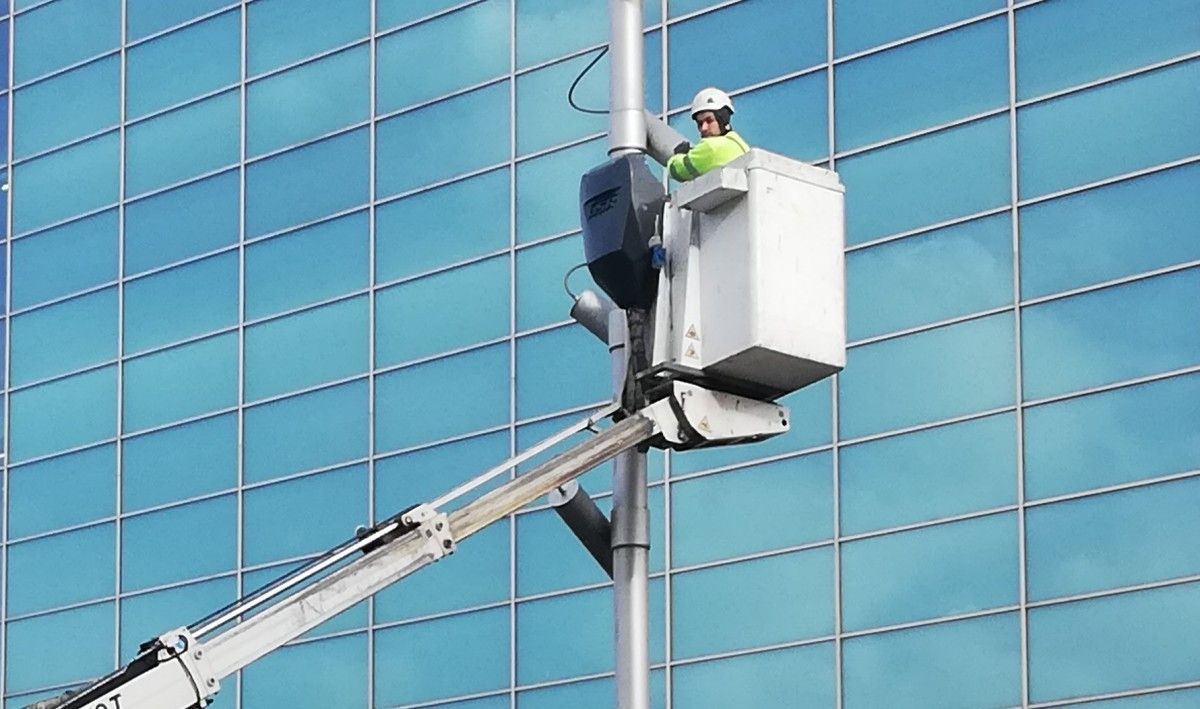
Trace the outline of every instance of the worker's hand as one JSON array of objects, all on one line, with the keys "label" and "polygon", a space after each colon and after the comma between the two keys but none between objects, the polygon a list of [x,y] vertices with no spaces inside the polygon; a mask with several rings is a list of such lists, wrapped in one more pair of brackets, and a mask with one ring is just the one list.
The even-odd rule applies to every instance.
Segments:
[{"label": "worker's hand", "polygon": [[691,149],[691,144],[687,141],[683,141],[674,148],[674,154],[687,154]]}]

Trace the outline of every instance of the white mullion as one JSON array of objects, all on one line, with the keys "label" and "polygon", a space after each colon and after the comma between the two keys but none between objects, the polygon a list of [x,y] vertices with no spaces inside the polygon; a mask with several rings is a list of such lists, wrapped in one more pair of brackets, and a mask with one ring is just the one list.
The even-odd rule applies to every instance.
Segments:
[{"label": "white mullion", "polygon": [[1025,474],[1024,451],[1022,351],[1019,202],[1019,164],[1017,123],[1016,22],[1014,0],[1008,0],[1007,17],[1008,105],[1010,148],[1010,183],[1012,250],[1014,340],[1016,460],[1016,478],[1018,545],[1018,591],[1021,673],[1020,706],[1028,706],[1030,685],[1027,573]]},{"label": "white mullion", "polygon": [[114,533],[115,557],[114,585],[115,589],[114,612],[114,654],[115,668],[120,666],[122,587],[121,577],[123,536],[122,503],[123,473],[123,459],[121,437],[123,426],[125,330],[124,310],[125,286],[124,240],[125,236],[126,159],[127,81],[127,0],[121,0],[120,11],[120,32],[119,125],[118,129],[119,145],[118,193],[117,290],[117,321],[118,355],[116,373],[115,513]]},{"label": "white mullion", "polygon": [[[12,88],[14,76],[15,17],[9,16],[8,21],[8,69],[7,73],[8,91],[6,96],[8,121],[6,128],[7,141],[5,182],[3,188],[6,192],[5,220],[6,230],[4,267],[6,272],[5,288],[4,343],[4,400],[2,404],[4,413],[3,438],[2,483],[4,492],[11,491],[9,458],[11,435],[11,363],[8,354],[11,350],[11,324],[8,315],[12,308],[12,260],[13,194],[10,186],[12,182],[14,102]],[[3,605],[0,611],[0,634],[0,699],[7,695],[7,593],[3,592]],[[4,557],[0,562],[0,590],[7,589],[7,555],[9,540],[9,522],[8,509],[12,500],[5,500],[4,504],[0,504],[0,551]]]},{"label": "white mullion", "polygon": [[[517,367],[516,354],[517,310],[516,257],[517,238],[516,175],[517,139],[516,81],[517,63],[517,0],[509,0],[509,63],[507,80],[509,84],[509,137],[510,148],[507,168],[509,172],[509,243],[508,247],[509,265],[509,331],[508,335],[509,353],[509,457],[517,455],[517,405]],[[509,643],[510,677],[509,696],[511,709],[518,708],[517,615],[517,517],[515,513],[508,516],[509,530]],[[509,480],[515,478],[517,472],[515,468],[509,472]]]},{"label": "white mullion", "polygon": [[[238,208],[238,288],[239,292],[238,343],[237,351],[238,363],[237,437],[236,526],[236,569],[235,596],[239,598],[245,594],[245,574],[244,537],[245,515],[244,511],[245,493],[245,384],[246,278],[245,258],[246,244],[246,201],[247,119],[248,30],[248,0],[242,0],[240,7],[240,32],[239,49],[241,53],[239,65],[239,150],[238,173],[239,185]],[[235,709],[242,707],[244,692],[244,675],[240,670],[237,674],[237,691],[234,696]]]},{"label": "white mullion", "polygon": [[[842,601],[840,503],[840,460],[839,435],[840,419],[839,396],[839,375],[835,374],[831,379],[831,434],[832,495],[833,575],[834,579],[833,598],[834,622],[834,669],[835,707],[839,709],[844,705]],[[836,170],[835,39],[835,0],[827,0],[826,30],[827,34],[826,50],[827,124],[827,142],[830,170]]]},{"label": "white mullion", "polygon": [[[377,113],[378,3],[373,0],[370,4],[369,38],[369,90],[368,227],[368,400],[367,517],[371,526],[375,525],[376,491],[375,381],[376,357],[376,241],[377,216],[376,212],[377,188],[376,183]],[[367,644],[366,689],[368,709],[375,709],[375,670],[376,666],[375,619],[376,615],[375,596],[367,598]]]}]

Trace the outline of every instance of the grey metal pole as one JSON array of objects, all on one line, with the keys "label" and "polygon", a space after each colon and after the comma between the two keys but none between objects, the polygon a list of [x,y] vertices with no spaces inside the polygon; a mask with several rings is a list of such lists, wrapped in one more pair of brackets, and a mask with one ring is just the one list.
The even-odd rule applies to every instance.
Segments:
[{"label": "grey metal pole", "polygon": [[[649,546],[649,516],[647,503],[646,454],[635,449],[617,455],[614,463],[612,533],[614,594],[615,664],[618,709],[650,709],[648,568]],[[647,140],[644,106],[643,0],[609,0],[611,73],[610,78],[610,108],[609,155],[614,157],[631,153],[645,153]],[[627,330],[625,312],[617,311],[610,314],[609,339],[613,371],[613,388],[618,402],[622,396],[628,363]]]},{"label": "grey metal pole", "polygon": [[[614,460],[613,496],[611,533],[614,592],[615,668],[618,709],[650,709],[649,610],[649,515],[647,495],[647,455],[635,448],[618,454]],[[614,393],[617,398],[622,396],[628,363],[627,330],[624,311],[614,311],[610,317],[609,331]]]},{"label": "grey metal pole", "polygon": [[646,129],[644,112],[644,55],[642,31],[643,13],[643,0],[609,0],[610,30],[610,44],[609,51],[611,62],[610,85],[610,138],[609,156],[615,156],[635,152],[644,153],[646,148]]}]

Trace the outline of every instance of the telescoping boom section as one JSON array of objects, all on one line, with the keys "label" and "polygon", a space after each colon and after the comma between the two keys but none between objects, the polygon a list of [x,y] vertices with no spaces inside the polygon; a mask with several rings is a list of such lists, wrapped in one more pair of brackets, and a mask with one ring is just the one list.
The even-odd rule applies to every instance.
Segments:
[{"label": "telescoping boom section", "polygon": [[190,626],[175,629],[145,644],[140,654],[124,668],[81,689],[31,705],[28,709],[188,709],[207,706],[228,676],[383,589],[453,553],[459,543],[628,449],[647,444],[683,448],[713,443],[760,439],[788,431],[787,410],[782,407],[677,382],[671,395],[625,417],[542,464],[448,513],[445,506],[583,430],[594,430],[620,407],[615,403],[433,501],[413,507],[358,534],[305,567]]}]

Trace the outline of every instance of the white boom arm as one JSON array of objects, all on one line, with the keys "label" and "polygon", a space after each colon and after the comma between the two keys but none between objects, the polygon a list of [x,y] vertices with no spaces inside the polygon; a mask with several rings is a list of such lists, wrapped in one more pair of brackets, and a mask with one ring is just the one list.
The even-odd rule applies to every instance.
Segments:
[{"label": "white boom arm", "polygon": [[[622,452],[656,439],[676,447],[759,439],[787,431],[787,410],[779,406],[675,381],[671,395],[618,422],[589,439],[452,512],[441,512],[436,509],[574,434],[590,428],[619,408],[614,404],[428,504],[419,505],[385,521],[291,575],[190,627],[177,628],[152,641],[128,666],[80,690],[32,705],[26,709],[189,709],[207,706],[219,689],[221,680],[388,586],[454,552],[457,544]],[[263,605],[264,610],[229,628],[228,623]],[[291,590],[292,594],[268,606],[269,602]]]}]

